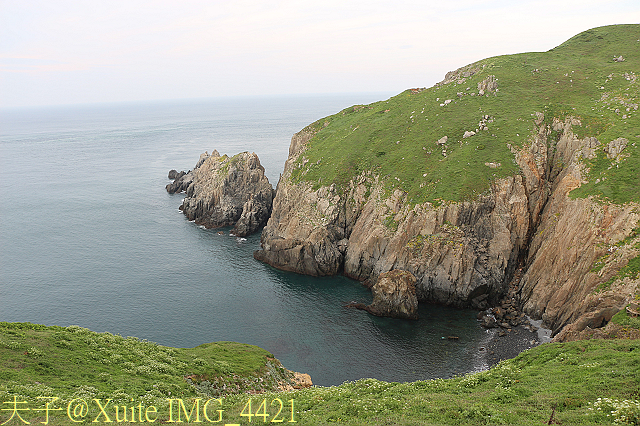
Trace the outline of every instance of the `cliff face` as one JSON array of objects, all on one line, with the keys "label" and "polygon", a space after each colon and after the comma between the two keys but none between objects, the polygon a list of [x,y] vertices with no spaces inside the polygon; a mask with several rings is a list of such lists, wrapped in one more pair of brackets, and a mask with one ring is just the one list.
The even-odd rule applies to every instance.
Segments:
[{"label": "cliff face", "polygon": [[535,121],[536,129],[528,145],[520,149],[511,148],[521,174],[495,180],[490,189],[471,202],[445,202],[438,206],[428,203],[411,205],[401,190],[389,195],[373,173],[362,173],[341,192],[335,184],[314,189],[309,183],[297,182],[291,175],[313,134],[306,130],[293,137],[285,170],[279,183],[272,215],[262,233],[262,248],[254,253],[255,258],[282,269],[313,275],[329,275],[341,272],[354,279],[374,281],[380,274],[393,270],[409,270],[416,278],[416,294],[419,300],[463,307],[484,308],[496,302],[504,295],[517,267],[522,266],[525,272],[519,284],[520,303],[530,316],[544,319],[544,325],[557,333],[566,326],[564,334],[600,325],[624,306],[632,296],[639,281],[630,279],[604,292],[595,292],[596,288],[611,277],[638,252],[632,244],[623,245],[599,272],[591,272],[598,260],[611,251],[614,244],[629,236],[640,218],[638,204],[608,205],[588,199],[570,199],[569,192],[584,182],[582,158],[593,158],[605,148],[594,138],[579,139],[571,128],[581,123],[574,118],[548,120],[539,112]]},{"label": "cliff face", "polygon": [[184,191],[186,195],[180,208],[188,219],[209,228],[228,226],[234,225],[233,233],[238,236],[245,236],[255,232],[267,222],[272,209],[273,189],[267,178],[256,154],[246,152],[238,154],[233,157],[221,156],[215,149],[212,155],[202,154],[194,170],[182,175],[176,175],[175,181],[167,186],[167,191],[171,193]]},{"label": "cliff face", "polygon": [[[607,152],[611,144],[602,144],[592,136],[581,140],[572,132],[572,127],[580,124],[579,119],[556,120],[549,126],[541,127],[529,151],[516,156],[527,179],[529,192],[538,194],[536,204],[543,207],[536,215],[537,207],[532,208],[535,227],[529,246],[526,262],[526,271],[520,282],[520,298],[525,312],[535,318],[544,319],[543,324],[557,334],[556,339],[560,340],[587,327],[593,328],[602,326],[632,299],[640,280],[620,280],[607,290],[603,284],[614,277],[627,262],[639,254],[633,229],[639,224],[640,212],[637,203],[616,204],[599,202],[591,198],[571,199],[569,192],[585,183],[585,170],[581,159],[592,159]],[[560,137],[557,141],[549,141],[549,134],[560,131]],[[549,195],[544,195],[545,188]]]},{"label": "cliff face", "polygon": [[306,132],[293,137],[288,160],[277,190],[273,212],[262,234],[262,249],[254,253],[255,258],[282,269],[313,275],[331,275],[343,271],[345,275],[360,280],[375,280],[379,274],[395,269],[410,271],[417,278],[416,293],[419,300],[461,306],[486,307],[505,293],[509,278],[523,253],[530,224],[527,193],[523,179],[519,175],[499,180],[488,193],[473,202],[444,204],[437,206],[427,203],[410,207],[400,190],[385,198],[384,189],[373,174],[363,174],[350,183],[346,193],[341,193],[335,184],[315,190],[308,184],[293,182],[291,172],[306,142],[312,135]]}]

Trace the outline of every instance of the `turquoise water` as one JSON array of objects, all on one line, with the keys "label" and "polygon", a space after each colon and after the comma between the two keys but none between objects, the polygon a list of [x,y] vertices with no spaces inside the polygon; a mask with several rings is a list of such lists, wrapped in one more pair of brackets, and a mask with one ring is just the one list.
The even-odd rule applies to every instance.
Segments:
[{"label": "turquoise water", "polygon": [[[309,373],[316,385],[333,385],[367,376],[394,382],[449,376],[485,367],[478,349],[488,337],[475,320],[475,312],[435,306],[421,305],[419,322],[380,318],[341,306],[351,300],[370,304],[371,294],[358,283],[342,277],[316,278],[278,271],[254,260],[251,253],[259,247],[259,234],[242,241],[216,230],[207,230],[187,221],[178,210],[182,196],[165,193],[168,169],[188,170],[196,163],[200,153],[216,149],[222,154],[256,151],[274,188],[286,158],[291,135],[315,120],[354,104],[386,99],[386,94],[346,95],[142,103],[11,110],[0,110],[0,165],[5,179],[0,191],[0,321],[30,321],[50,325],[79,325],[98,332],[107,331],[178,347],[191,347],[213,341],[230,340],[257,345],[270,351],[290,369]],[[460,336],[457,342],[442,337],[451,335]]]}]

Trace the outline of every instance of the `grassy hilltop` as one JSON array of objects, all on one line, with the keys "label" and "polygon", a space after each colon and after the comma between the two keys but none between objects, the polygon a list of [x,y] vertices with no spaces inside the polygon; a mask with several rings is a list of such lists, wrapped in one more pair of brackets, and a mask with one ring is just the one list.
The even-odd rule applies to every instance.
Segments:
[{"label": "grassy hilltop", "polygon": [[[575,196],[598,195],[616,203],[640,200],[636,187],[640,186],[640,148],[636,143],[640,134],[639,90],[636,78],[640,70],[640,25],[616,25],[587,30],[548,52],[499,56],[479,61],[447,75],[446,80],[431,88],[408,90],[388,100],[366,105],[357,105],[315,122],[306,129],[317,133],[299,159],[293,174],[294,180],[311,182],[317,187],[333,183],[342,184],[364,172],[371,171],[384,179],[388,189],[397,188],[407,193],[411,203],[469,200],[487,190],[494,179],[518,173],[511,147],[517,149],[527,144],[535,129],[536,113],[545,113],[545,124],[551,124],[554,118],[576,117],[582,124],[573,128],[579,137],[593,136],[603,145],[619,137],[625,137],[631,142],[627,148],[630,157],[613,170],[608,169],[611,163],[603,152],[591,163],[590,183],[575,191]],[[492,81],[497,84],[497,90],[486,90],[480,96],[478,83]],[[466,131],[477,132],[474,136],[463,138]],[[445,136],[448,140],[443,146],[436,142]],[[487,167],[485,163],[501,164],[497,168]],[[616,61],[621,55],[624,61]]]},{"label": "grassy hilltop", "polygon": [[67,401],[75,397],[102,398],[110,397],[128,402],[130,398],[141,398],[158,403],[169,397],[195,397],[199,392],[214,396],[240,392],[261,392],[279,389],[279,385],[289,383],[292,375],[269,352],[255,346],[231,342],[220,342],[204,344],[194,348],[174,348],[162,346],[155,343],[108,333],[97,333],[78,326],[63,327],[24,323],[0,322],[0,402],[5,401],[8,394],[17,394],[23,397],[56,396]]}]

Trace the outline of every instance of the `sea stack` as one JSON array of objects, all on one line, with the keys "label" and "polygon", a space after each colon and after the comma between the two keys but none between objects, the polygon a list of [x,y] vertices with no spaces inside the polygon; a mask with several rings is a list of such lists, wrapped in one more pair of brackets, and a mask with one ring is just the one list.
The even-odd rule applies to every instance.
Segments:
[{"label": "sea stack", "polygon": [[271,213],[274,190],[264,173],[264,169],[255,153],[244,152],[231,157],[219,154],[215,149],[211,155],[207,153],[202,154],[194,169],[187,173],[171,171],[169,175],[177,177],[173,183],[167,185],[166,189],[170,193],[185,192],[186,196],[179,208],[189,219],[208,228],[235,226],[231,233],[241,237],[254,233],[265,225]]}]

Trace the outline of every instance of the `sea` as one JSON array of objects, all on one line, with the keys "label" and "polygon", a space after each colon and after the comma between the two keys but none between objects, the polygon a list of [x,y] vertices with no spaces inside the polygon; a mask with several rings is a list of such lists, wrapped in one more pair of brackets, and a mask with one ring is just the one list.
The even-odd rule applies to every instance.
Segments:
[{"label": "sea", "polygon": [[248,150],[257,153],[271,183],[275,188],[287,156],[291,135],[313,122],[350,106],[388,99],[392,93],[345,94],[223,98],[7,109],[0,110],[0,164],[4,182],[0,188],[0,321],[66,326],[77,325],[96,331],[135,337],[174,347],[193,347],[213,341],[234,341],[260,346],[275,355],[288,369],[310,374],[315,385],[330,386],[363,378],[400,382],[449,377],[488,368],[482,348],[491,336],[477,323],[476,312],[422,303],[417,321],[375,317],[363,311],[343,307],[350,302],[372,303],[371,293],[358,282],[340,276],[319,278],[281,271],[254,260],[252,252],[260,247],[260,233],[241,239],[230,235],[230,229],[205,229],[191,222],[178,210],[184,195],[169,195],[165,189],[169,169],[190,170],[204,151],[231,155]]}]

